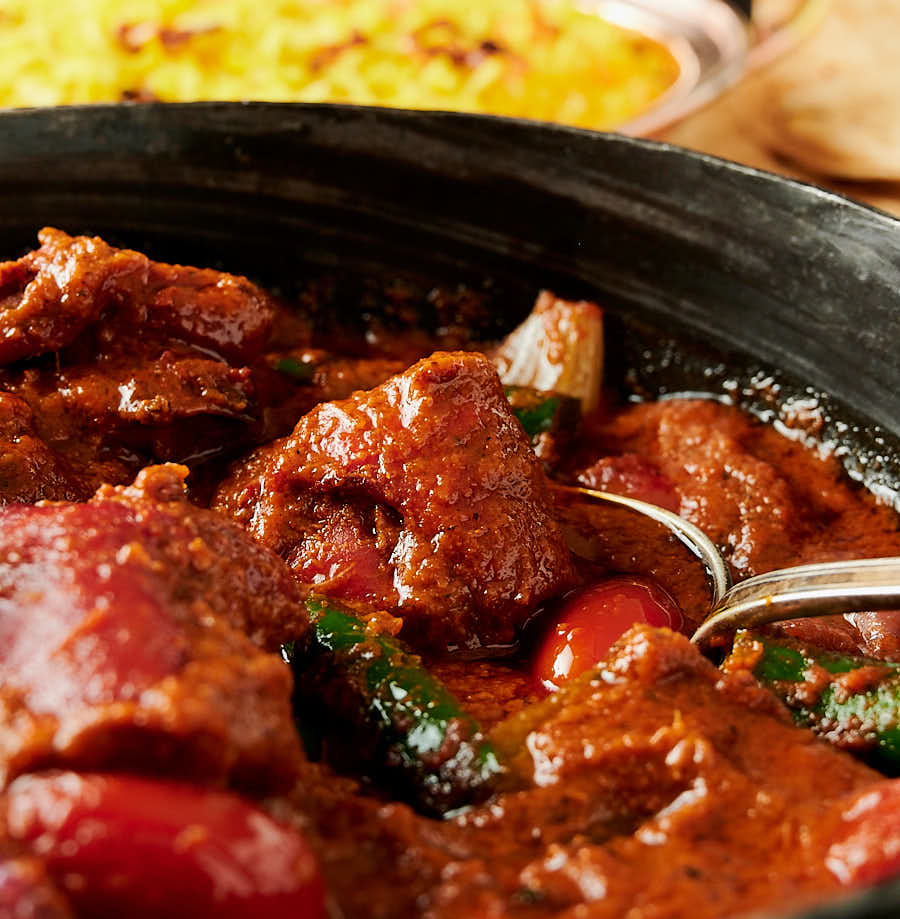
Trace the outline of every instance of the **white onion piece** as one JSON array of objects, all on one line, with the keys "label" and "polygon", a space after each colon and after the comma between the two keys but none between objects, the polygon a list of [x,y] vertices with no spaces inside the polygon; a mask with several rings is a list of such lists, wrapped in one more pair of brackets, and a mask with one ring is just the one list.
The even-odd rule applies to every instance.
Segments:
[{"label": "white onion piece", "polygon": [[506,337],[493,354],[503,384],[522,386],[544,391],[552,391],[580,399],[583,413],[591,412],[598,405],[602,386],[604,355],[603,310],[596,304],[588,301],[564,301],[547,291],[541,291],[532,311],[525,321]]}]

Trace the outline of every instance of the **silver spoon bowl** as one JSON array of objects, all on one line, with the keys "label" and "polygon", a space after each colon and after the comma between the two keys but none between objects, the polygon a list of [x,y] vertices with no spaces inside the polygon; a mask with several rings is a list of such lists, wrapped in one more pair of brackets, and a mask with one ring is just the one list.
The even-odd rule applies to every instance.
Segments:
[{"label": "silver spoon bowl", "polygon": [[894,557],[818,563],[776,570],[749,578],[732,586],[727,564],[718,549],[702,530],[667,509],[637,499],[578,486],[565,486],[554,483],[554,488],[602,502],[626,507],[666,526],[705,566],[710,585],[711,608],[707,617],[690,638],[692,642],[702,645],[717,637],[778,621],[840,614],[865,610],[900,610],[900,558]]}]

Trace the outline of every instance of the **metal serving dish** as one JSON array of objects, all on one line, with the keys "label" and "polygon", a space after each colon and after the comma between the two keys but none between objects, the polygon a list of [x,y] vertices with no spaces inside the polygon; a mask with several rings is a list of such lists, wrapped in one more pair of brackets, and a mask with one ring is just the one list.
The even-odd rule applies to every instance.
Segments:
[{"label": "metal serving dish", "polygon": [[[165,258],[226,266],[272,284],[288,285],[299,273],[329,271],[346,277],[385,276],[412,270],[436,281],[468,281],[492,292],[497,329],[520,321],[539,287],[596,298],[611,309],[609,380],[630,392],[650,395],[689,390],[728,395],[771,420],[800,400],[816,399],[824,419],[820,437],[839,437],[849,471],[874,487],[897,487],[900,471],[900,222],[825,191],[651,142],[498,118],[333,106],[201,104],[122,106],[8,112],[0,115],[0,256],[11,257],[33,246],[37,227],[52,223],[70,232],[94,232]],[[900,915],[900,882],[893,883],[805,915],[805,919],[886,919]]]},{"label": "metal serving dish", "polygon": [[730,3],[721,0],[582,0],[580,6],[616,24],[654,38],[667,47],[679,64],[680,74],[675,83],[647,110],[619,128],[624,133],[636,136],[651,134],[678,120],[710,101],[738,79],[746,69],[750,42],[750,21],[741,8],[750,4]]},{"label": "metal serving dish", "polygon": [[710,102],[743,76],[782,55],[814,31],[828,12],[831,0],[701,0],[578,0],[581,7],[623,27],[642,33],[664,44],[680,64],[680,77],[650,108],[616,129],[632,136],[653,136]]}]

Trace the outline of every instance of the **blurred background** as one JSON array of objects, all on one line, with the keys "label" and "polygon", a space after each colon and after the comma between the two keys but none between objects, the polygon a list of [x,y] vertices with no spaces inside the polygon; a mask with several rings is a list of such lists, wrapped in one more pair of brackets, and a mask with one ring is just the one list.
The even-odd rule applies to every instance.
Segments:
[{"label": "blurred background", "polygon": [[[835,0],[807,7],[808,18],[794,22],[794,35],[785,35],[784,47],[773,48],[774,60],[750,72],[712,104],[661,133],[662,137],[675,143],[823,185],[900,215],[900,0]],[[754,15],[774,21],[785,17],[785,4],[772,0],[758,3]]]},{"label": "blurred background", "polygon": [[0,0],[0,106],[48,106],[84,103],[263,99],[277,101],[332,101],[497,113],[659,138],[832,188],[900,216],[900,0],[66,0]]}]

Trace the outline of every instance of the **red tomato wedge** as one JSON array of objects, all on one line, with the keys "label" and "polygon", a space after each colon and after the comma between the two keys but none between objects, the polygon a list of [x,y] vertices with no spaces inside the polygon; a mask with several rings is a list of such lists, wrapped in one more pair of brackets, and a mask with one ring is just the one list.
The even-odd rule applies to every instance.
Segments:
[{"label": "red tomato wedge", "polygon": [[554,625],[547,631],[540,644],[534,665],[537,682],[548,691],[555,691],[568,681],[591,668],[604,658],[615,641],[632,626],[639,623],[681,631],[683,618],[677,602],[654,580],[633,576],[619,576],[567,594],[558,610]]},{"label": "red tomato wedge", "polygon": [[175,782],[125,776],[63,772],[20,777],[8,789],[8,832],[42,858],[50,874],[71,902],[80,919],[120,916],[132,919],[196,919],[207,916],[219,919],[321,919],[325,916],[324,887],[313,852],[301,837],[237,795]]}]

